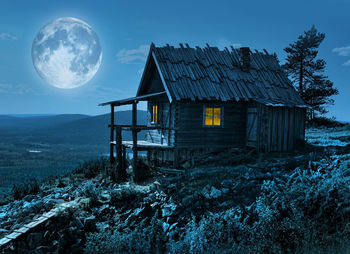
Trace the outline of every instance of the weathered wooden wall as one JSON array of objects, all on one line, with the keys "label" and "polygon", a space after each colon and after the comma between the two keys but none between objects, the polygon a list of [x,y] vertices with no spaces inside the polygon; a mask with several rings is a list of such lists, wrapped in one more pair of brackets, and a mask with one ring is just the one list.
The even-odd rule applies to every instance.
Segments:
[{"label": "weathered wooden wall", "polygon": [[[266,106],[258,103],[253,103],[248,105],[244,103],[223,103],[181,102],[174,102],[158,101],[148,101],[148,117],[147,126],[155,126],[151,124],[152,116],[152,105],[158,105],[158,126],[168,128],[174,128],[171,130],[148,130],[146,137],[149,142],[166,144],[177,149],[178,157],[189,157],[202,149],[212,149],[236,147],[242,147],[248,144],[247,137],[247,115],[247,111],[248,107],[255,112],[254,107],[256,107],[257,120],[256,125],[256,148],[260,151],[272,152],[275,151],[290,151],[294,149],[295,144],[298,139],[303,140],[305,137],[305,109],[301,108],[279,107]],[[209,127],[205,126],[203,121],[204,113],[204,105],[209,106],[222,106],[222,126]],[[165,160],[174,160],[173,150],[155,152],[157,156]]]},{"label": "weathered wooden wall", "polygon": [[295,144],[298,139],[304,140],[305,136],[305,109],[301,108],[279,107],[270,107],[259,104],[258,107],[258,113],[259,117],[258,124],[258,139],[257,146],[259,150],[268,152],[275,151],[290,151],[294,149]]},{"label": "weathered wooden wall", "polygon": [[[192,102],[176,102],[175,124],[176,128],[175,137],[175,143],[177,148],[211,148],[234,147],[241,147],[245,145],[246,111],[246,105],[242,103],[214,103]],[[214,126],[212,127],[204,126],[204,105],[209,106],[222,106],[222,126]]]}]

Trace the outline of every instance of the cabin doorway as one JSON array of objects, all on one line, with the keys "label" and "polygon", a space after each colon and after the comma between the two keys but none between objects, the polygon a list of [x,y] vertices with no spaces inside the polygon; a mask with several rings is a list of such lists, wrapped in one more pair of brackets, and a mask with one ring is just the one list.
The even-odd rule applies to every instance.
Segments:
[{"label": "cabin doorway", "polygon": [[247,119],[246,138],[246,146],[257,148],[257,134],[258,120],[257,107],[248,107],[247,112]]}]

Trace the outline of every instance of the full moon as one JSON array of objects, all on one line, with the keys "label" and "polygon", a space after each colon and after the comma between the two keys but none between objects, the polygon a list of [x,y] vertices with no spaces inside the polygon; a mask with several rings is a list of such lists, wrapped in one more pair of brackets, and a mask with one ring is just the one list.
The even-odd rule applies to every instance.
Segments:
[{"label": "full moon", "polygon": [[99,39],[97,35],[88,24],[81,20],[69,17],[65,17],[56,19],[41,28],[34,39],[32,47],[32,56],[33,64],[40,77],[48,83],[58,88],[69,89],[81,86],[91,80],[98,70],[102,59],[102,51]]}]

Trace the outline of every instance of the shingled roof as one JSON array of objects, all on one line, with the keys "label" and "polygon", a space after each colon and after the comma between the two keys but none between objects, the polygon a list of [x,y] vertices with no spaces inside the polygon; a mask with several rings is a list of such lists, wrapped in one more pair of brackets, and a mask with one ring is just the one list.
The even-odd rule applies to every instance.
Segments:
[{"label": "shingled roof", "polygon": [[[247,101],[254,100],[269,105],[280,105],[304,107],[306,105],[298,94],[281,68],[275,56],[267,53],[255,52],[250,54],[250,66],[248,70],[243,70],[240,59],[239,50],[232,47],[229,49],[220,50],[216,47],[190,48],[187,43],[185,48],[181,43],[179,49],[168,45],[164,47],[157,47],[152,43],[147,63],[149,66],[152,57],[157,68],[168,96],[175,100],[190,100],[194,101],[198,100],[219,101]],[[137,95],[142,95],[142,91],[143,81],[142,80]]]}]

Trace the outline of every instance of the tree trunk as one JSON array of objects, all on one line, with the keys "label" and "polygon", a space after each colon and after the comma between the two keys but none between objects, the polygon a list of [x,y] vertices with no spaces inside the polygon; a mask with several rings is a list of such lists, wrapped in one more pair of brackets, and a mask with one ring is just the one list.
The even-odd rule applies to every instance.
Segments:
[{"label": "tree trunk", "polygon": [[303,80],[304,72],[303,67],[304,69],[303,63],[304,59],[303,55],[303,51],[301,54],[299,75],[299,91],[300,95],[302,95],[304,90],[303,85]]}]

